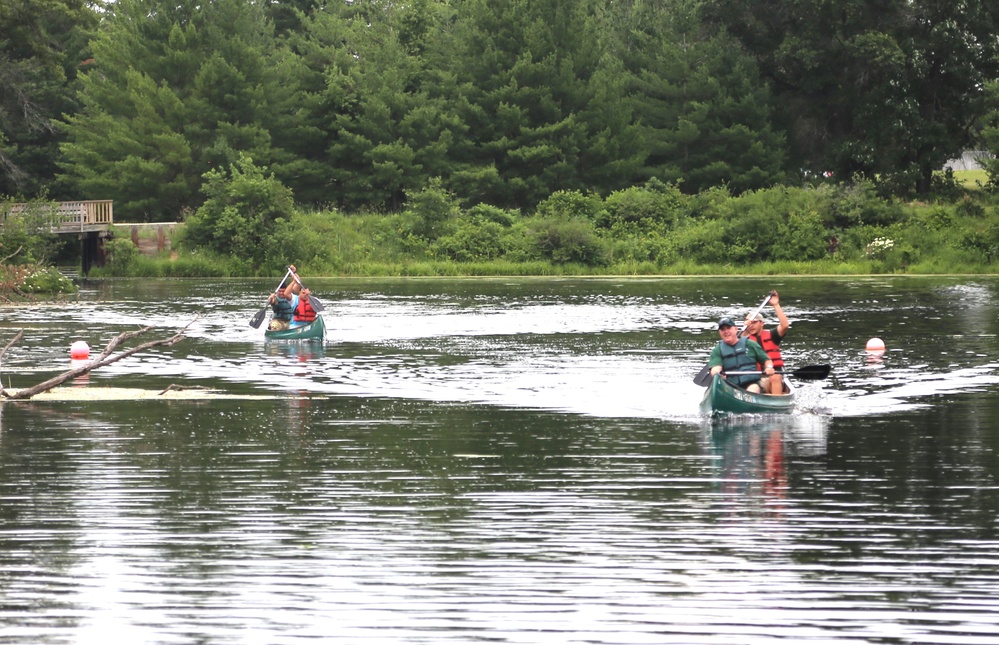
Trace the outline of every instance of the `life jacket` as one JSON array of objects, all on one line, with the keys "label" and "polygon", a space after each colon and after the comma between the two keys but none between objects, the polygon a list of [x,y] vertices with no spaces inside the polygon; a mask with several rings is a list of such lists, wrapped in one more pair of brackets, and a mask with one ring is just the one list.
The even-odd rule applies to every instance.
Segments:
[{"label": "life jacket", "polygon": [[273,317],[276,319],[284,321],[291,321],[294,313],[291,300],[278,296],[272,305]]},{"label": "life jacket", "polygon": [[719,341],[721,349],[722,367],[728,381],[733,384],[741,387],[760,380],[760,374],[740,375],[732,375],[731,372],[746,371],[757,371],[761,369],[758,363],[748,354],[746,337],[741,337],[735,345],[729,345],[723,341]]},{"label": "life jacket", "polygon": [[774,341],[772,331],[764,329],[759,336],[749,336],[755,341],[762,346],[772,361],[775,369],[781,369],[784,364],[779,346]]},{"label": "life jacket", "polygon": [[313,322],[316,318],[317,315],[311,303],[311,299],[300,297],[294,311],[294,322]]}]

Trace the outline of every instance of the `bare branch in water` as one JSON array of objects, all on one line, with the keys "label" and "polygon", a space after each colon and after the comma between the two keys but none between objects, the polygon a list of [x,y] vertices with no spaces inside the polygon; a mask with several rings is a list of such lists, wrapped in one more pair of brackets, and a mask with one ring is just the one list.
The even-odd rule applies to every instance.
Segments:
[{"label": "bare branch in water", "polygon": [[[163,339],[149,342],[124,350],[117,354],[112,354],[122,343],[137,337],[151,330],[154,326],[147,326],[131,332],[123,332],[109,342],[97,359],[86,363],[29,388],[22,389],[14,394],[9,394],[0,387],[0,395],[11,400],[26,400],[40,393],[47,391],[93,370],[110,364],[139,352],[158,346],[172,346],[181,340],[193,321],[173,336]],[[0,353],[0,359],[8,348],[23,335],[23,330]]]}]

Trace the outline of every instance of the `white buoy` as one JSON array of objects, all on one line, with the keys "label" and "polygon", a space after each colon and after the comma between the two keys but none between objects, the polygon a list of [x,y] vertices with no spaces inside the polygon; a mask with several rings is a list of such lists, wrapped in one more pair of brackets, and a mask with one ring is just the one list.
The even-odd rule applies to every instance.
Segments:
[{"label": "white buoy", "polygon": [[877,353],[879,354],[885,352],[886,348],[884,341],[881,339],[876,337],[868,340],[866,346],[866,350],[871,353]]},{"label": "white buoy", "polygon": [[71,359],[79,360],[89,359],[90,347],[85,341],[79,340],[72,343],[70,351]]}]

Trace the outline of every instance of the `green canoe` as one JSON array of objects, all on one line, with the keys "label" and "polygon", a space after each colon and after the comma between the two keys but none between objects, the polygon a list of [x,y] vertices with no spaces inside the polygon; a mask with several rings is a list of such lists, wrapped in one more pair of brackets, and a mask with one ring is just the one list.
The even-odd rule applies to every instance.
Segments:
[{"label": "green canoe", "polygon": [[316,320],[308,324],[283,330],[265,330],[265,338],[271,340],[323,340],[325,333],[325,324],[321,315],[316,317]]},{"label": "green canoe", "polygon": [[716,374],[706,389],[701,405],[702,414],[730,413],[735,414],[758,414],[787,413],[792,410],[794,403],[794,390],[790,383],[785,379],[786,388],[790,391],[782,395],[768,395],[752,393],[731,384]]}]

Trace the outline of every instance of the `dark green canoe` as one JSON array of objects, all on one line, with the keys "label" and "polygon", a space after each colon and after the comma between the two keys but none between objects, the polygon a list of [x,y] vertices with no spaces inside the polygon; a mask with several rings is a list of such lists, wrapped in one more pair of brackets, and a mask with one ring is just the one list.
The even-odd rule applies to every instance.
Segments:
[{"label": "dark green canoe", "polygon": [[702,414],[728,413],[735,414],[760,414],[787,413],[791,411],[794,405],[794,390],[790,383],[785,379],[786,386],[789,392],[782,395],[769,395],[752,393],[730,384],[725,379],[715,375],[706,389],[701,405]]},{"label": "dark green canoe", "polygon": [[325,324],[321,315],[311,323],[304,325],[283,330],[265,330],[265,338],[271,340],[323,340],[325,333]]}]

